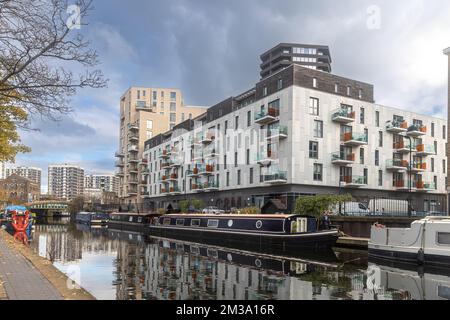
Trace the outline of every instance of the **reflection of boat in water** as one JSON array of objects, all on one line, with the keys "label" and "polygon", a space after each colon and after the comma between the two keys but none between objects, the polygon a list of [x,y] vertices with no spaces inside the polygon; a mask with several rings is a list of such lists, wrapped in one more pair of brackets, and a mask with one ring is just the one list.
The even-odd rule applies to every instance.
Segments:
[{"label": "reflection of boat in water", "polygon": [[428,217],[423,219],[415,221],[411,224],[411,228],[389,228],[379,225],[372,226],[371,233],[371,239],[369,243],[369,256],[381,259],[431,266],[450,267],[450,217]]},{"label": "reflection of boat in water", "polygon": [[373,291],[382,293],[391,292],[395,299],[412,300],[450,300],[450,271],[446,274],[434,269],[413,268],[409,263],[409,265],[394,263],[388,263],[385,261],[380,264],[369,263],[368,272],[368,279],[367,283],[369,288]]},{"label": "reflection of boat in water", "polygon": [[314,266],[319,266],[335,268],[339,267],[337,259],[332,250],[320,253],[320,256],[314,252],[304,252],[301,258],[290,258],[238,250],[189,242],[183,242],[164,238],[150,237],[160,248],[169,250],[183,254],[188,254],[214,260],[235,264],[237,265],[267,270],[288,276],[294,276],[310,272],[314,269]]},{"label": "reflection of boat in water", "polygon": [[152,219],[161,215],[156,214],[150,214],[128,213],[111,213],[110,218],[107,224],[110,229],[131,231],[144,232],[146,228],[151,222]]},{"label": "reflection of boat in water", "polygon": [[87,233],[90,233],[95,236],[106,236],[107,234],[107,227],[103,226],[91,225],[83,223],[76,223],[75,228],[79,231]]},{"label": "reflection of boat in water", "polygon": [[108,238],[111,240],[121,240],[130,243],[137,244],[141,243],[145,240],[145,236],[142,233],[138,232],[129,231],[117,230],[108,228]]},{"label": "reflection of boat in water", "polygon": [[338,230],[317,231],[317,223],[315,218],[296,215],[232,215],[222,214],[218,215],[198,214],[169,214],[159,217],[156,224],[149,226],[151,235],[229,247],[236,247],[244,250],[271,251],[279,253],[297,253],[301,250],[325,249],[330,248],[336,243],[338,236]]}]

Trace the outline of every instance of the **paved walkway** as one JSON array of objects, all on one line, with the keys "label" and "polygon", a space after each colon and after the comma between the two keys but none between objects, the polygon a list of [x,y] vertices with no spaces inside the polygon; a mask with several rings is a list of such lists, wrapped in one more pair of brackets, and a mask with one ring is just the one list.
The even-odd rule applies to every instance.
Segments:
[{"label": "paved walkway", "polygon": [[0,236],[0,298],[1,300],[2,283],[8,299],[13,300],[63,300],[62,296],[38,270],[26,259],[19,253],[11,251],[5,242]]}]

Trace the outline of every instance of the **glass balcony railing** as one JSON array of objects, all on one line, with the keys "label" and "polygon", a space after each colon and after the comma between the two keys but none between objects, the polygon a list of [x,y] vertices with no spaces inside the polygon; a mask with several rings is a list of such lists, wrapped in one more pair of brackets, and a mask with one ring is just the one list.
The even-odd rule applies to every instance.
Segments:
[{"label": "glass balcony railing", "polygon": [[203,184],[203,189],[218,189],[219,187],[219,183],[215,182],[217,181],[213,181],[211,182],[207,182]]},{"label": "glass balcony railing", "polygon": [[386,161],[386,167],[389,168],[395,167],[402,168],[408,168],[409,166],[409,162],[405,160],[401,160],[395,159],[394,160],[390,159]]},{"label": "glass balcony railing", "polygon": [[287,126],[277,126],[279,127],[269,128],[267,131],[267,136],[268,138],[278,136],[287,136],[288,134],[288,130]]},{"label": "glass balcony railing", "polygon": [[422,134],[426,134],[427,132],[427,127],[423,125],[412,125],[408,128],[407,132],[409,133],[413,133],[417,132]]},{"label": "glass balcony railing", "polygon": [[398,121],[390,121],[386,123],[386,130],[389,131],[405,131],[408,129],[408,125],[407,122],[403,121],[402,122]]},{"label": "glass balcony railing", "polygon": [[342,138],[343,141],[346,142],[355,142],[368,144],[368,137],[366,134],[350,133],[345,133]]},{"label": "glass balcony railing", "polygon": [[347,184],[362,185],[367,185],[367,178],[363,176],[343,176],[345,177],[341,177],[341,182],[343,182]]},{"label": "glass balcony railing", "polygon": [[356,116],[355,112],[350,110],[347,108],[339,108],[333,111],[332,112],[332,120],[337,120],[341,118],[345,118],[350,120],[354,120]]},{"label": "glass balcony railing", "polygon": [[255,114],[255,122],[257,122],[263,119],[268,118],[274,118],[279,117],[280,113],[280,110],[276,108],[270,108],[266,111],[267,110],[259,111],[261,112]]},{"label": "glass balcony railing", "polygon": [[436,184],[433,182],[428,182],[418,181],[420,182],[416,182],[416,188],[419,190],[435,190],[436,188]]},{"label": "glass balcony railing", "polygon": [[334,152],[336,153],[332,153],[331,157],[333,162],[340,161],[349,161],[354,162],[355,160],[355,154],[353,153],[347,154],[343,152]]},{"label": "glass balcony railing", "polygon": [[287,172],[285,171],[278,171],[276,172],[263,175],[263,178],[264,182],[283,181],[287,181]]},{"label": "glass balcony railing", "polygon": [[436,154],[436,151],[434,146],[432,145],[420,144],[418,145],[417,145],[416,149],[418,153],[429,154]]},{"label": "glass balcony railing", "polygon": [[413,152],[414,152],[418,149],[417,148],[416,144],[412,144],[408,142],[402,141],[398,141],[400,142],[394,142],[393,148],[396,150],[409,150]]}]

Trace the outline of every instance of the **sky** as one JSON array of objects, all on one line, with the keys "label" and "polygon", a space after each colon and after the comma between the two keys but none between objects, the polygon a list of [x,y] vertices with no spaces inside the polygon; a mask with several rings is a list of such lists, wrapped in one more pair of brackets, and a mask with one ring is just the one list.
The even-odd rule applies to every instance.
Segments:
[{"label": "sky", "polygon": [[396,1],[334,0],[190,0],[94,0],[94,8],[81,30],[98,52],[101,62],[100,67],[109,81],[107,88],[79,91],[70,104],[75,111],[58,122],[33,118],[33,126],[40,131],[22,132],[22,141],[33,149],[32,153],[17,156],[16,164],[43,168],[43,192],[47,190],[47,166],[56,163],[75,163],[81,165],[89,175],[114,173],[114,152],[118,149],[119,121],[119,98],[130,86],[165,87],[182,89],[186,104],[210,106],[247,90],[259,80],[259,55],[280,42],[292,42],[329,45],[333,61],[332,66],[334,74],[370,83],[375,86],[375,98],[377,103],[446,118],[447,92],[447,60],[442,50],[450,45],[450,0],[400,0]]}]

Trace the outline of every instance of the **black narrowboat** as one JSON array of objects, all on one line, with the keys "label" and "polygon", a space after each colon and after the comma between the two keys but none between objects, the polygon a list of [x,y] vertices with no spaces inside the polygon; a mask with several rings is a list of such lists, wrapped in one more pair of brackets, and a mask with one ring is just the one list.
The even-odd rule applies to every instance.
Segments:
[{"label": "black narrowboat", "polygon": [[105,213],[89,212],[80,212],[76,214],[75,218],[75,222],[79,224],[86,224],[92,226],[96,225],[99,226],[105,226],[107,223],[109,219],[109,214]]},{"label": "black narrowboat", "polygon": [[160,216],[160,214],[152,214],[144,213],[146,214],[135,213],[131,213],[111,213],[110,218],[108,222],[108,228],[116,230],[122,230],[140,232],[144,232],[147,226],[152,223],[152,219],[156,218]]},{"label": "black narrowboat", "polygon": [[269,252],[295,252],[299,249],[324,249],[334,247],[339,235],[339,230],[317,230],[317,220],[313,217],[297,215],[244,215],[222,214],[217,215],[199,214],[167,214],[159,217],[154,225],[150,225],[150,235],[163,237],[231,247]]}]

